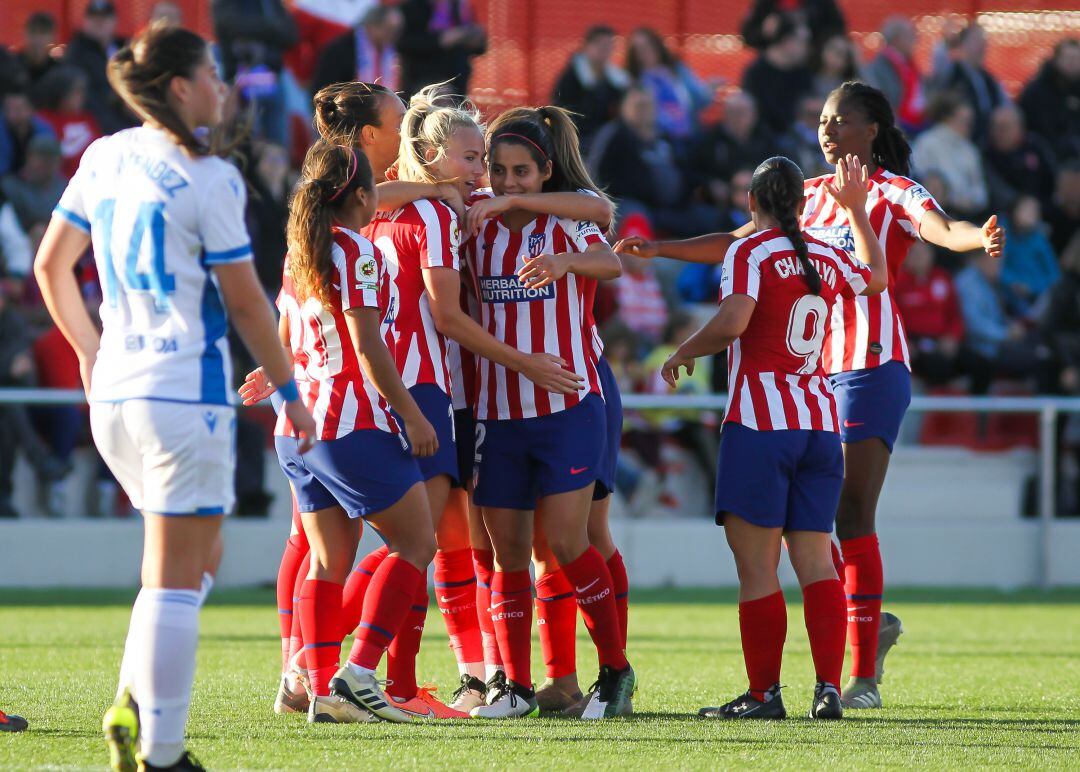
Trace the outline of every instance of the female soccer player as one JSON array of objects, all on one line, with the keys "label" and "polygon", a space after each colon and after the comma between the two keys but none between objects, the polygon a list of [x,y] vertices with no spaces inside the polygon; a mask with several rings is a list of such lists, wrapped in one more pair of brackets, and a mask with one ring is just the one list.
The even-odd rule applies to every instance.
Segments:
[{"label": "female soccer player", "polygon": [[[281,320],[281,333],[302,372],[300,388],[314,410],[321,445],[301,459],[287,418],[279,418],[276,442],[280,462],[293,487],[310,547],[311,567],[299,597],[310,685],[315,697],[308,712],[310,721],[363,721],[365,710],[388,721],[405,722],[412,719],[384,695],[373,673],[384,651],[403,625],[435,549],[425,490],[416,460],[438,453],[438,435],[402,382],[390,353],[390,291],[381,254],[358,233],[374,216],[376,191],[367,158],[356,150],[319,140],[309,151],[291,207],[288,234],[290,248],[283,291],[287,310]],[[352,520],[365,517],[387,542],[388,554],[372,575],[349,664],[336,670],[344,628],[341,621],[343,585],[354,559],[360,531]],[[328,697],[331,691],[362,711],[351,711]]]},{"label": "female soccer player", "polygon": [[[582,380],[564,368],[564,360],[542,352],[524,353],[494,338],[462,309],[459,255],[460,232],[456,215],[444,202],[422,199],[377,216],[364,233],[383,252],[393,283],[395,355],[403,380],[441,436],[439,454],[420,462],[440,546],[436,564],[436,591],[463,674],[476,678],[483,676],[483,655],[474,599],[464,603],[465,596],[474,594],[466,499],[463,493],[455,496],[455,506],[446,510],[452,484],[461,486],[450,384],[463,374],[450,372],[449,360],[451,342],[521,374],[538,387],[554,393],[573,394]],[[484,174],[484,140],[476,114],[462,108],[437,105],[437,85],[415,94],[402,123],[402,144],[396,170],[399,181],[436,185],[439,180],[454,179],[463,198],[473,191]],[[415,611],[394,643],[388,665],[389,693],[407,711],[413,698],[421,701],[413,707],[424,714],[447,709],[428,693],[418,694],[414,671],[428,600],[426,586],[413,602]]]},{"label": "female soccer player", "polygon": [[755,233],[733,243],[726,255],[719,310],[709,323],[683,343],[661,368],[662,376],[674,387],[683,367],[692,375],[695,359],[728,348],[730,394],[719,449],[715,512],[734,555],[740,580],[740,628],[750,690],[720,708],[702,708],[702,716],[718,718],[785,718],[779,682],[787,613],[777,574],[782,538],[786,543],[803,592],[805,618],[817,679],[810,717],[838,719],[843,715],[838,688],[843,664],[845,619],[843,590],[832,561],[830,539],[843,477],[843,459],[835,406],[821,361],[826,322],[834,304],[844,297],[880,293],[887,285],[887,267],[865,208],[867,175],[857,158],[841,159],[834,180],[822,183],[834,201],[848,213],[856,261],[846,252],[800,232],[797,218],[802,202],[803,177],[795,163],[777,156],[762,163],[754,172],[748,199]]},{"label": "female soccer player", "polygon": [[[513,209],[485,223],[467,251],[477,280],[483,325],[499,339],[526,352],[554,348],[584,380],[582,392],[568,396],[545,393],[493,361],[480,360],[477,413],[477,465],[474,499],[481,508],[496,553],[490,609],[506,671],[506,680],[496,685],[487,705],[472,709],[475,717],[504,718],[534,715],[538,710],[530,672],[532,584],[528,571],[535,514],[562,569],[572,585],[598,651],[601,669],[597,687],[582,717],[599,718],[623,712],[635,685],[634,672],[624,656],[610,573],[601,555],[588,542],[587,519],[604,440],[604,412],[590,330],[583,307],[590,281],[618,277],[620,265],[594,224]],[[568,115],[557,108],[517,109],[501,116],[488,130],[489,175],[495,195],[533,194],[548,190],[571,192],[590,185],[578,151],[576,131]]]},{"label": "female soccer player", "polygon": [[[840,542],[848,603],[848,636],[852,651],[852,676],[844,689],[843,702],[849,708],[881,708],[879,689],[884,657],[903,630],[897,617],[886,614],[886,625],[879,628],[883,578],[875,521],[877,504],[894,443],[910,399],[910,361],[900,313],[887,290],[874,297],[844,299],[831,319],[824,346],[823,363],[832,380],[838,405],[845,456],[845,478],[837,513],[836,532]],[[994,215],[981,226],[951,219],[924,188],[909,177],[910,148],[883,93],[865,84],[851,81],[832,91],[823,108],[817,138],[827,161],[834,163],[850,154],[856,156],[869,172],[867,212],[886,255],[890,276],[895,276],[914,240],[921,239],[956,252],[984,249],[993,256],[1001,256],[1006,235]],[[801,226],[816,238],[850,251],[853,245],[848,213],[825,195],[824,178],[806,180]],[[714,234],[680,242],[648,243],[629,238],[615,248],[648,257],[658,254],[695,262],[717,263],[733,238],[748,235],[750,225],[732,234]]]},{"label": "female soccer player", "polygon": [[[133,609],[125,655],[131,666],[132,684],[103,721],[115,769],[135,770],[135,741],[140,741],[139,768],[202,769],[183,747],[195,662],[201,582],[225,514],[233,506],[234,416],[228,401],[230,359],[226,337],[226,307],[247,344],[286,400],[284,413],[297,431],[297,451],[307,451],[314,439],[315,424],[299,396],[251,262],[250,241],[244,225],[245,188],[237,169],[214,155],[196,130],[219,124],[225,92],[205,40],[188,30],[154,25],[111,58],[108,72],[111,85],[144,124],[97,141],[88,149],[61,200],[42,242],[35,272],[50,312],[78,355],[91,410],[91,424],[96,446],[132,501],[144,514],[145,532],[141,590]],[[71,269],[91,242],[103,286],[100,336],[83,304]]]}]

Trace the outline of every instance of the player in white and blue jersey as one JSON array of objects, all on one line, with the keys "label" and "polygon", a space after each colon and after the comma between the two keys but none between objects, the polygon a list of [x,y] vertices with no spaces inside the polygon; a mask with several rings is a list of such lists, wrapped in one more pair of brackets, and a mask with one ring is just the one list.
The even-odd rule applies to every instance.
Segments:
[{"label": "player in white and blue jersey", "polygon": [[[223,516],[233,507],[234,417],[228,395],[231,384],[226,308],[240,333],[285,400],[289,420],[313,443],[314,421],[299,397],[272,313],[257,281],[244,220],[245,188],[237,169],[215,155],[196,132],[220,123],[224,89],[203,38],[177,27],[153,26],[110,59],[108,79],[144,124],[99,140],[89,147],[57,208],[41,244],[35,271],[51,315],[77,352],[91,411],[91,427],[97,448],[135,506],[144,513],[145,533],[141,591],[133,607],[117,702],[104,719],[114,769],[202,769],[184,748],[184,733],[193,679],[204,568],[212,562]],[[72,271],[75,261],[91,244],[103,289],[100,335],[83,305]]]}]

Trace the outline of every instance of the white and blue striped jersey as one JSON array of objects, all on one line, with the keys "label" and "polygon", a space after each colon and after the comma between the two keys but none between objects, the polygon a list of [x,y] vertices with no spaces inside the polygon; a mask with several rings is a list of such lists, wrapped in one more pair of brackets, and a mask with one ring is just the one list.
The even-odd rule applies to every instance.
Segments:
[{"label": "white and blue striped jersey", "polygon": [[90,234],[103,296],[100,313],[103,329],[89,400],[113,402],[136,398],[227,405],[231,388],[231,368],[225,308],[212,267],[253,258],[245,221],[246,189],[237,168],[216,157],[189,157],[161,130],[140,126],[97,140],[88,149],[54,212]]}]

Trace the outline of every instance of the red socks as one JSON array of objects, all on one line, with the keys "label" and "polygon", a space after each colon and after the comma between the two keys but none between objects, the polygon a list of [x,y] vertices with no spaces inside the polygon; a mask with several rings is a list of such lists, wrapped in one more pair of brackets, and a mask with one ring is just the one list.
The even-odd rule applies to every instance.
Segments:
[{"label": "red socks", "polygon": [[739,618],[742,646],[750,693],[755,699],[764,700],[765,692],[779,682],[783,650],[787,629],[787,617],[785,600],[782,592],[778,592],[758,599],[739,603]]},{"label": "red socks", "polygon": [[418,689],[416,678],[416,659],[419,651],[429,603],[429,597],[425,577],[417,589],[408,612],[396,633],[387,653],[387,686],[385,691],[391,696],[407,700],[416,696]]},{"label": "red socks", "polygon": [[627,571],[621,554],[617,549],[607,561],[608,568],[611,575],[617,610],[619,617],[623,649],[626,650],[628,630],[628,599],[629,587]]},{"label": "red socks", "polygon": [[419,569],[396,555],[384,559],[371,578],[364,599],[363,610],[349,660],[355,664],[371,670],[376,669],[383,653],[388,647],[408,615],[420,588],[426,587],[426,577]]},{"label": "red socks", "polygon": [[597,649],[600,666],[607,665],[617,670],[625,668],[628,664],[623,650],[622,633],[615,601],[611,575],[605,561],[597,550],[590,546],[575,560],[562,566],[562,570],[573,589],[586,626]]},{"label": "red socks", "polygon": [[365,594],[373,575],[378,567],[388,555],[389,551],[387,547],[383,546],[371,552],[356,566],[347,579],[343,593],[343,602],[342,621],[344,629],[342,634],[343,638],[355,630],[361,618]]},{"label": "red socks", "polygon": [[865,536],[842,541],[841,546],[845,568],[845,588],[847,599],[847,635],[852,651],[852,675],[861,678],[873,678],[876,674],[876,661],[879,626],[883,589],[883,571],[878,539],[875,533]]},{"label": "red socks", "polygon": [[498,648],[503,656],[507,678],[522,686],[532,689],[531,667],[532,581],[528,570],[509,572],[494,572],[491,589],[490,614],[498,642]]},{"label": "red socks", "polygon": [[539,577],[536,581],[536,601],[535,605],[546,677],[552,679],[566,676],[576,672],[576,631],[577,609],[574,590],[563,572],[559,570]]},{"label": "red socks", "polygon": [[297,663],[300,668],[306,668],[303,652],[303,639],[299,606],[301,591],[310,569],[310,550],[303,558],[296,572],[293,593],[293,607],[294,611],[290,633],[289,658],[291,659],[299,653]]},{"label": "red socks", "polygon": [[286,542],[277,579],[277,602],[282,650],[282,671],[286,669],[289,656],[291,633],[294,615],[294,602],[297,576],[301,564],[308,553],[308,544],[303,534],[291,535]]},{"label": "red socks", "polygon": [[843,588],[839,580],[823,580],[806,586],[802,589],[804,602],[804,617],[814,664],[818,681],[829,683],[839,688],[842,673],[845,647],[845,629],[846,613]]},{"label": "red socks", "polygon": [[434,558],[434,582],[437,603],[446,625],[451,647],[460,666],[482,663],[484,659],[484,651],[477,605],[476,573],[473,564],[472,550],[466,548],[447,552],[439,550]]},{"label": "red socks", "polygon": [[472,549],[472,554],[476,579],[476,608],[483,646],[483,660],[487,669],[501,669],[502,662],[490,609],[491,591],[494,569],[494,559],[492,551]]},{"label": "red socks", "polygon": [[342,585],[326,581],[308,579],[304,582],[300,592],[299,611],[304,641],[304,648],[308,662],[308,675],[313,693],[317,696],[329,696],[329,682],[337,670],[341,646],[340,623]]}]

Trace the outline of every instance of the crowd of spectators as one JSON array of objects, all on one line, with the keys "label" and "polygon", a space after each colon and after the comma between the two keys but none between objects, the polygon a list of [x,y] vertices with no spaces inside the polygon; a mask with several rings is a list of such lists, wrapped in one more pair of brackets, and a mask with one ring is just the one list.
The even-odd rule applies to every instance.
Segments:
[{"label": "crowd of spectators", "polygon": [[[817,142],[818,117],[827,94],[845,80],[862,79],[884,90],[913,144],[915,173],[951,215],[979,221],[996,212],[1009,233],[1004,260],[948,253],[917,243],[891,289],[906,318],[917,388],[991,394],[1000,384],[1039,393],[1080,395],[1080,39],[1062,39],[1014,99],[984,65],[988,37],[976,23],[947,27],[925,70],[915,56],[919,32],[908,17],[886,19],[872,57],[861,55],[834,0],[755,0],[740,29],[755,55],[737,84],[691,68],[656,30],[592,26],[555,80],[550,100],[575,112],[590,170],[618,204],[617,234],[675,238],[737,228],[749,219],[746,197],[752,169],[768,155],[787,154],[810,176],[828,172]],[[211,0],[215,50],[225,78],[234,86],[231,110],[250,117],[251,133],[240,161],[251,191],[248,218],[260,280],[271,298],[278,290],[288,195],[302,151],[310,140],[310,95],[328,83],[354,78],[384,83],[407,96],[428,83],[448,81],[448,92],[466,94],[474,58],[487,50],[487,35],[468,0]],[[61,41],[56,18],[36,12],[24,24],[21,44],[0,53],[0,386],[78,387],[78,368],[61,336],[49,324],[32,281],[32,255],[64,186],[91,141],[136,123],[110,88],[105,74],[108,57],[121,45],[112,0],[89,0],[75,33]],[[667,392],[650,365],[692,330],[696,320],[715,302],[719,269],[659,260],[628,263],[623,277],[603,289],[597,306],[614,368],[626,392]],[[71,466],[72,450],[86,441],[85,413],[78,408],[0,408],[0,515],[10,517],[10,456],[20,448],[41,481],[45,509]],[[694,460],[708,459],[712,434],[698,413],[628,416],[627,441],[640,468],[622,470],[629,486],[660,463],[659,437],[673,437]],[[241,510],[265,510],[260,468],[238,474]],[[681,386],[691,393],[722,389],[726,386],[722,355]],[[99,515],[115,514],[115,486],[103,469],[97,477]],[[154,6],[151,18],[184,24],[178,5],[164,0]],[[249,421],[241,429],[240,443],[259,448],[265,428]],[[86,261],[87,304],[96,303],[92,261]]]}]

